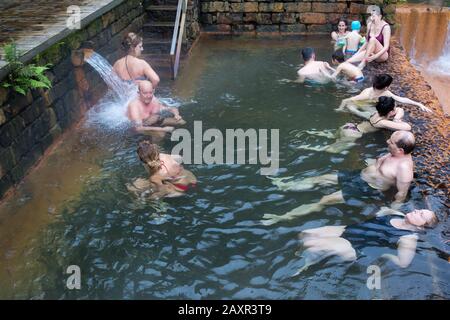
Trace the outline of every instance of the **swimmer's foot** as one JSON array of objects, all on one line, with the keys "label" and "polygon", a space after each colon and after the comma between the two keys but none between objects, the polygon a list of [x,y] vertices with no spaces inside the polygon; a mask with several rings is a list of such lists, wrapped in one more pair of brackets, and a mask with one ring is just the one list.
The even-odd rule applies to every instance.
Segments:
[{"label": "swimmer's foot", "polygon": [[283,191],[305,191],[314,189],[314,187],[318,186],[322,186],[333,185],[337,184],[337,174],[327,174],[320,176],[314,177],[310,177],[302,179],[285,182],[283,180],[289,179],[291,177],[275,178],[270,178],[273,184]]},{"label": "swimmer's foot", "polygon": [[281,221],[291,220],[297,217],[306,215],[313,212],[317,212],[322,210],[324,206],[317,203],[312,203],[314,204],[310,204],[302,205],[298,207],[283,215],[265,214],[262,219],[267,219],[262,221],[261,221],[263,225],[271,225],[277,223]]}]

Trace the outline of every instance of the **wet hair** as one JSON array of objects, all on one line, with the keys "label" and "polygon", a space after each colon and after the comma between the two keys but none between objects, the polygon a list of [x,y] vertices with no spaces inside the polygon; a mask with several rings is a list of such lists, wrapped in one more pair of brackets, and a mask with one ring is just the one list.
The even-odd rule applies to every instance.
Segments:
[{"label": "wet hair", "polygon": [[307,48],[302,49],[301,53],[304,61],[309,61],[312,57],[312,56],[314,53],[314,49],[310,47],[305,47]]},{"label": "wet hair", "polygon": [[402,136],[396,143],[396,146],[399,148],[403,149],[404,153],[405,154],[409,154],[414,150],[415,146],[415,141],[407,138],[407,137]]},{"label": "wet hair", "polygon": [[380,96],[376,105],[376,109],[379,115],[382,116],[387,116],[395,107],[395,100],[391,97],[381,96],[381,98]]},{"label": "wet hair", "polygon": [[343,51],[340,49],[336,50],[332,55],[332,59],[338,61],[339,63],[343,63],[345,61],[345,57]]},{"label": "wet hair", "polygon": [[152,175],[154,174],[159,170],[160,166],[159,155],[160,155],[158,146],[157,145],[152,143],[148,140],[144,140],[139,143],[137,150],[138,155],[141,161],[147,166],[149,170],[149,174]]},{"label": "wet hair", "polygon": [[134,48],[138,45],[143,41],[142,37],[139,36],[134,33],[130,32],[124,38],[122,42],[122,48],[127,52]]},{"label": "wet hair", "polygon": [[378,74],[380,75],[375,75],[373,79],[373,88],[380,90],[387,88],[392,83],[393,79],[389,74]]}]

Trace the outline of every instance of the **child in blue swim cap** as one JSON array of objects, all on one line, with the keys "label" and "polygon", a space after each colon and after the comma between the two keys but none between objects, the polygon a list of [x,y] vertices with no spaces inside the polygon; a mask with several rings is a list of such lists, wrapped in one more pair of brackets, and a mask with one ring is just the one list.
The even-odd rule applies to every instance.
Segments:
[{"label": "child in blue swim cap", "polygon": [[351,27],[352,31],[350,32],[346,38],[346,44],[344,48],[345,58],[348,59],[355,54],[364,43],[365,38],[360,35],[361,24],[360,21],[356,20],[351,22]]}]

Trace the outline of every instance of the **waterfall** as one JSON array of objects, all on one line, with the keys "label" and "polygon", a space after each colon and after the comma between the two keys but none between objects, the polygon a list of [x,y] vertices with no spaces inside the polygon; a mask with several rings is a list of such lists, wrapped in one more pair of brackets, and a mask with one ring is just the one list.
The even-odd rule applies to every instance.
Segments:
[{"label": "waterfall", "polygon": [[431,63],[428,67],[428,71],[435,73],[442,73],[440,74],[450,75],[450,24],[449,22],[447,29],[446,41],[445,42],[442,53],[439,58]]},{"label": "waterfall", "polygon": [[118,76],[113,70],[112,66],[110,65],[108,61],[99,54],[94,51],[91,56],[85,61],[94,68],[100,75],[110,89],[122,99],[123,98],[129,97],[132,92],[136,91],[136,85],[122,80]]},{"label": "waterfall", "polygon": [[136,84],[127,82],[120,79],[106,59],[97,53],[93,52],[93,54],[85,61],[96,70],[107,85],[109,89],[107,93],[88,113],[86,125],[90,126],[90,125],[106,127],[112,129],[122,128],[128,126],[129,122],[126,113],[127,107],[130,101],[136,97],[137,89]]}]

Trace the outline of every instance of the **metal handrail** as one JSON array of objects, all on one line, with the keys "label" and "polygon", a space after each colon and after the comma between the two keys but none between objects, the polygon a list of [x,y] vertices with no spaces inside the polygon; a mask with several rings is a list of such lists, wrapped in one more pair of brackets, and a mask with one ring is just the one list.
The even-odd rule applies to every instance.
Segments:
[{"label": "metal handrail", "polygon": [[187,0],[179,0],[178,2],[177,11],[174,29],[173,33],[171,46],[170,55],[172,74],[172,78],[175,79],[177,75],[178,71],[182,42],[184,31],[184,26],[186,18]]}]

